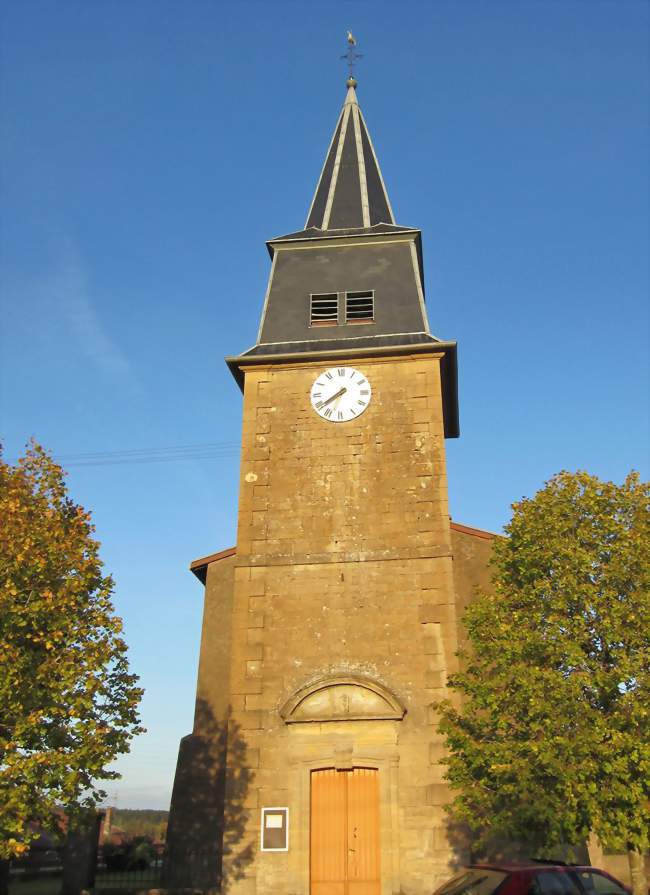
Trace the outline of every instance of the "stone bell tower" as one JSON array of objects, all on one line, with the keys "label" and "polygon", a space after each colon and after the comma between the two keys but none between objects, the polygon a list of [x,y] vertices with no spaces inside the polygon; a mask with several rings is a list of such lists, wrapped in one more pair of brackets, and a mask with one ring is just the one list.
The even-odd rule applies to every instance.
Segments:
[{"label": "stone bell tower", "polygon": [[356,93],[356,82],[351,78],[304,229],[268,241],[272,265],[256,346],[226,360],[244,395],[237,546],[192,563],[193,572],[207,585],[194,732],[182,741],[170,817],[168,885],[220,885],[231,895],[426,895],[448,875],[452,854],[443,806],[448,799],[432,702],[445,696],[446,675],[454,668],[457,639],[458,567],[451,564],[455,540],[472,530],[449,524],[444,438],[458,436],[456,345],[431,336],[425,306],[420,230],[397,225]]}]

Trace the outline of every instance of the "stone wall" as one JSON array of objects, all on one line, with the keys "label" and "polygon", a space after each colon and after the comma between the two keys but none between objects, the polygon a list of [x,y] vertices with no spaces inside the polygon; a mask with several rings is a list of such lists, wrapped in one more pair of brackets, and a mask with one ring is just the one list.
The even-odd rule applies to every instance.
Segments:
[{"label": "stone wall", "polygon": [[475,598],[479,591],[491,592],[491,574],[489,564],[495,535],[465,526],[452,523],[451,530],[455,595],[458,623],[458,640],[459,648],[464,650],[467,646],[467,640],[462,620],[466,608]]},{"label": "stone wall", "polygon": [[208,565],[207,571],[200,655],[193,732],[181,740],[174,782],[167,835],[168,852],[163,873],[164,884],[170,888],[192,886],[217,889],[221,882],[221,860],[224,836],[224,801],[226,774],[228,723],[230,719],[230,652],[234,575],[234,554]]},{"label": "stone wall", "polygon": [[[335,424],[320,419],[309,406],[309,390],[324,366],[313,362],[246,371],[239,521],[233,612],[230,736],[239,757],[227,776],[225,829],[238,829],[223,858],[227,891],[238,894],[307,893],[309,889],[309,774],[314,768],[363,765],[379,767],[381,779],[382,851],[382,893],[428,893],[448,875],[453,855],[446,833],[443,804],[448,797],[438,760],[443,748],[437,737],[431,702],[443,696],[446,676],[455,663],[456,627],[438,356],[345,361],[368,376],[374,393],[370,407],[355,422]],[[406,708],[404,719],[285,723],[279,712],[286,700],[312,680],[353,674],[382,683]],[[259,808],[286,805],[290,808],[292,845],[287,853],[259,852]]]}]

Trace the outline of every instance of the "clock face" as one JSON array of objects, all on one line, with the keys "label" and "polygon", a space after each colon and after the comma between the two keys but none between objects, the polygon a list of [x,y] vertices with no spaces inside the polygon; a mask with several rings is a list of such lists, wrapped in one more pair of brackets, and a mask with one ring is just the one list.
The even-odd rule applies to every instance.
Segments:
[{"label": "clock face", "polygon": [[364,375],[355,369],[348,367],[338,367],[326,370],[317,377],[311,389],[311,402],[314,409],[322,418],[332,422],[346,422],[358,417],[369,405],[372,393],[370,384]]}]

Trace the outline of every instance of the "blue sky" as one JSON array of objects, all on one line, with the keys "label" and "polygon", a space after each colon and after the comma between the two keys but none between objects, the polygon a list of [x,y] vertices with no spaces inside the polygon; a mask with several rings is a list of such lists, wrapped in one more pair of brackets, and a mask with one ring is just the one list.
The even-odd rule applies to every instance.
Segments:
[{"label": "blue sky", "polygon": [[[32,435],[68,464],[72,496],[93,512],[105,564],[116,579],[116,606],[124,621],[133,665],[146,689],[142,715],[149,731],[118,764],[125,776],[109,792],[121,807],[168,807],[179,738],[191,729],[202,604],[201,586],[186,569],[192,559],[234,544],[242,399],[222,359],[254,344],[269,267],[264,240],[302,226],[345,91],[345,34],[350,27],[359,39],[358,93],[399,223],[423,228],[428,313],[434,334],[459,341],[461,438],[447,443],[451,516],[467,524],[499,531],[513,501],[535,492],[554,471],[580,468],[619,482],[631,467],[648,476],[648,4],[634,0],[371,2],[267,2],[14,0],[4,4],[2,35],[2,168],[0,436],[11,459]],[[205,458],[153,463],[154,449],[219,443]],[[141,450],[146,462],[79,465],[78,454]]]}]

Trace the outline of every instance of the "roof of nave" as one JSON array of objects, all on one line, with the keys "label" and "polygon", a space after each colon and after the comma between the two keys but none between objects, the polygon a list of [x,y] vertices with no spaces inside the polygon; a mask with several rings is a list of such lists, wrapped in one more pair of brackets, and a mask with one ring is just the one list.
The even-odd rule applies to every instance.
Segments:
[{"label": "roof of nave", "polygon": [[197,559],[190,563],[190,570],[204,585],[206,580],[207,567],[211,564],[235,555],[236,553],[236,547],[232,547]]},{"label": "roof of nave", "polygon": [[451,521],[450,526],[452,530],[460,533],[465,534],[483,539],[492,540],[500,536],[499,534],[474,527],[467,526],[462,524]]}]

